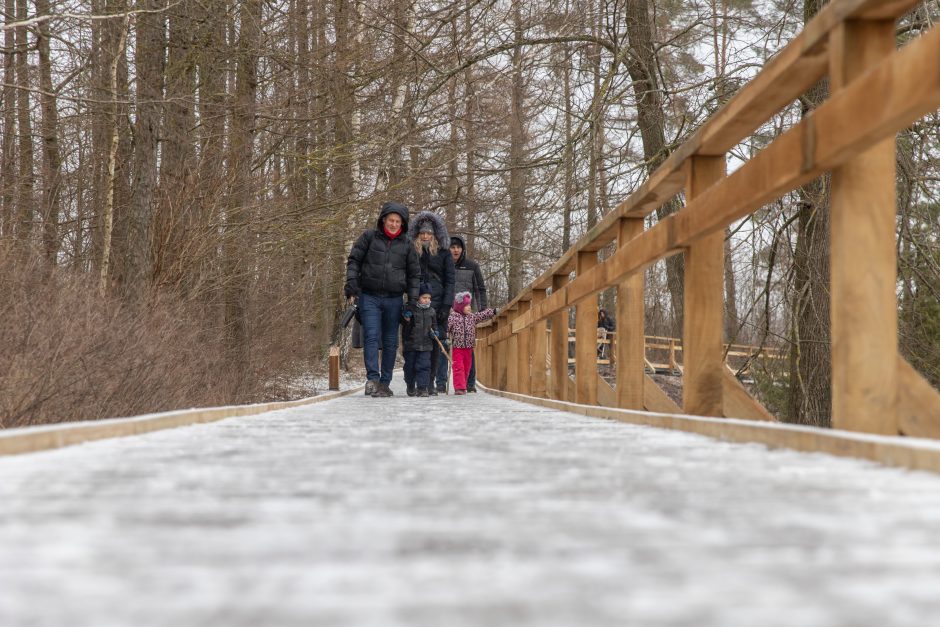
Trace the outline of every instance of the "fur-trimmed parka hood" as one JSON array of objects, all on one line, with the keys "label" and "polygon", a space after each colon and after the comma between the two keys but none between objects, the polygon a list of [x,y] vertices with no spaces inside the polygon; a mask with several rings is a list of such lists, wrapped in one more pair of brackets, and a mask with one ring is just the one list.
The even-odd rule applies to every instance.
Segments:
[{"label": "fur-trimmed parka hood", "polygon": [[428,222],[433,225],[435,238],[437,239],[438,247],[443,250],[448,250],[450,245],[450,238],[443,218],[435,213],[428,211],[421,211],[413,217],[408,233],[408,237],[412,243],[418,238],[422,224]]}]

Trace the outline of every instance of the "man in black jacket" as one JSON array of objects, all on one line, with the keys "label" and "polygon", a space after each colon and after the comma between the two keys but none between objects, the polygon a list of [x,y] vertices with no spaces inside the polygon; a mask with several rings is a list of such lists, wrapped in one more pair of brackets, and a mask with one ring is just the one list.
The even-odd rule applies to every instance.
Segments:
[{"label": "man in black jacket", "polygon": [[[409,213],[407,207],[397,202],[386,202],[382,207],[375,228],[363,232],[353,246],[348,257],[345,290],[347,298],[358,298],[360,315],[364,338],[363,353],[367,375],[366,394],[375,397],[387,397],[393,395],[390,386],[398,345],[398,333],[403,307],[403,295],[407,294],[410,303],[417,301],[420,276],[420,264],[414,248],[406,237]],[[381,369],[378,362],[379,341],[382,346]]]},{"label": "man in black jacket", "polygon": [[[452,236],[450,244],[450,250],[454,261],[456,273],[455,293],[469,292],[472,298],[471,305],[474,311],[480,311],[488,308],[487,292],[483,276],[479,264],[466,256],[466,245],[464,239],[459,236]],[[475,358],[474,356],[467,381],[467,392],[476,392],[475,383]]]}]

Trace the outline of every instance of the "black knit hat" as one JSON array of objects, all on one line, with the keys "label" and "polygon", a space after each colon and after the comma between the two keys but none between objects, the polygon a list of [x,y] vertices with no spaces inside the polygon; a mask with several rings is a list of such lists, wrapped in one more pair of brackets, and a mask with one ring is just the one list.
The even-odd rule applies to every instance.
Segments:
[{"label": "black knit hat", "polygon": [[430,284],[426,283],[421,283],[419,287],[419,296],[425,294],[432,295],[432,290]]}]

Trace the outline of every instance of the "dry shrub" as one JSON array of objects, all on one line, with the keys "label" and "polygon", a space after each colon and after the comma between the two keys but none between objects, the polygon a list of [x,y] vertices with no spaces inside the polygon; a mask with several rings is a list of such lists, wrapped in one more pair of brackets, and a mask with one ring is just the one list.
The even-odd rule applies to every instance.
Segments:
[{"label": "dry shrub", "polygon": [[130,307],[115,298],[101,298],[89,276],[59,271],[45,272],[39,264],[15,264],[9,254],[0,256],[0,426],[8,427],[133,415],[187,407],[221,405],[236,398],[226,364],[221,334],[199,323],[206,319],[195,307],[173,302],[152,302],[143,307]]}]

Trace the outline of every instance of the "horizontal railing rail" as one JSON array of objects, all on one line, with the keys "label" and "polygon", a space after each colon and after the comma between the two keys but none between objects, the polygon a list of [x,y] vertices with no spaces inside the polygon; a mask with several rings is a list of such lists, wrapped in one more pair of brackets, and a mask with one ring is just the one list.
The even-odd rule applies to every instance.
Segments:
[{"label": "horizontal railing rail", "polygon": [[[940,436],[940,395],[897,352],[895,225],[895,134],[940,106],[940,30],[933,28],[897,51],[894,22],[919,2],[915,0],[833,0],[793,40],[630,195],[516,297],[480,335],[478,369],[485,385],[502,390],[592,405],[605,404],[628,409],[663,407],[644,372],[643,269],[671,255],[685,254],[683,411],[690,414],[768,419],[769,413],[744,391],[724,366],[723,309],[724,230],[736,221],[827,172],[832,172],[831,210],[832,424],[839,428],[877,433]],[[726,175],[726,153],[825,76],[829,78],[830,94],[827,100],[730,175]],[[616,384],[608,390],[596,370],[596,326],[599,292],[615,287],[618,330]],[[645,230],[643,218],[681,192],[686,206]],[[576,310],[575,379],[569,382],[567,367],[567,321],[570,307]],[[601,260],[597,252],[614,244],[614,251]]]}]

